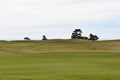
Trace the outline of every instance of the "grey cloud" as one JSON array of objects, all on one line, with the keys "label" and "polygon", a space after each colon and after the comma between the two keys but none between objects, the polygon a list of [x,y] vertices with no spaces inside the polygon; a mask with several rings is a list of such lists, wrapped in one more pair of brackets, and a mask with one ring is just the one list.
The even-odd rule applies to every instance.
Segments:
[{"label": "grey cloud", "polygon": [[[48,34],[48,35],[53,37],[53,33],[54,34],[56,30],[56,35],[55,33],[54,37],[56,37],[63,31],[64,34],[61,34],[61,37],[65,34],[69,35],[63,30],[68,30],[69,34],[73,28],[73,26],[83,23],[87,24],[87,23],[91,22],[95,23],[96,22],[104,22],[108,21],[112,19],[119,21],[120,21],[120,19],[116,16],[119,16],[120,12],[119,10],[120,8],[120,4],[119,6],[120,1],[118,0],[1,0],[0,3],[0,27],[1,33],[0,34],[2,34],[4,33],[5,36],[9,36],[11,33],[11,37],[13,34],[10,32],[14,31],[14,36],[16,36],[19,34],[20,37],[27,35],[27,29],[29,34],[32,36],[34,36],[34,34]],[[2,32],[3,31],[5,31],[8,30],[8,32]],[[96,34],[98,30],[96,29]],[[97,25],[96,28],[98,28]],[[64,25],[67,24],[69,25]],[[76,28],[75,26],[74,28]],[[66,37],[65,35],[64,37]],[[37,26],[39,27],[36,27]],[[59,27],[56,27],[57,26]],[[35,33],[36,32],[38,33]]]}]

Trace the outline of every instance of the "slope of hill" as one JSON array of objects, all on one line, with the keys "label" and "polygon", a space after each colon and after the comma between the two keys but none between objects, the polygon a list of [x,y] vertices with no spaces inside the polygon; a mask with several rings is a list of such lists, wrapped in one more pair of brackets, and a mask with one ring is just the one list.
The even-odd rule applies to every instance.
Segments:
[{"label": "slope of hill", "polygon": [[120,80],[120,67],[119,69],[120,63],[120,42],[119,40],[107,41],[97,41],[77,40],[49,40],[47,41],[6,41],[0,42],[0,80]]},{"label": "slope of hill", "polygon": [[0,51],[13,52],[22,52],[20,53],[24,52],[22,53],[27,52],[61,52],[64,51],[62,52],[66,51],[64,52],[79,51],[102,51],[100,50],[105,51],[120,51],[120,42],[119,40],[107,41],[96,41],[80,40],[50,40],[46,41],[18,41],[4,42],[0,42]]}]

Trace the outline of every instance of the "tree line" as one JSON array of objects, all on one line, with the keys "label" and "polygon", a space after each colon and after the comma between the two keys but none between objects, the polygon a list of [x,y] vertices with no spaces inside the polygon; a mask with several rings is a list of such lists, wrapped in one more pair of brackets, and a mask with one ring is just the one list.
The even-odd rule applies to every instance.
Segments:
[{"label": "tree line", "polygon": [[[93,35],[91,32],[89,36],[90,37],[82,36],[82,30],[80,29],[76,29],[72,32],[71,39],[79,39],[92,40],[94,41],[99,39],[100,38],[96,35]],[[44,34],[42,37],[42,40],[48,40]],[[32,40],[28,37],[24,37],[24,40]]]}]

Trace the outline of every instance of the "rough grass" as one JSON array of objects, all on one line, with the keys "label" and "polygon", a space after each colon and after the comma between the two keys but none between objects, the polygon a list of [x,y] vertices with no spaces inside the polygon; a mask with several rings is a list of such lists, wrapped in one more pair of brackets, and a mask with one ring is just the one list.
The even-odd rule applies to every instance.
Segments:
[{"label": "rough grass", "polygon": [[51,40],[47,41],[18,41],[4,42],[0,42],[0,80],[120,80],[120,54],[120,42],[119,40],[113,41],[98,41],[92,42],[94,41],[74,40]]}]

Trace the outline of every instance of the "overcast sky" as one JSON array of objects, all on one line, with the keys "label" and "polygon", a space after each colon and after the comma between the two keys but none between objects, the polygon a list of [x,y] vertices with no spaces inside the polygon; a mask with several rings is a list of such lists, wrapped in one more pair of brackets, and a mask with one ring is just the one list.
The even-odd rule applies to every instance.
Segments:
[{"label": "overcast sky", "polygon": [[42,37],[42,35],[46,35],[47,38],[52,39],[52,38],[67,39],[71,38],[71,34],[74,29],[82,29],[83,33],[82,35],[85,36],[89,36],[90,32],[99,36],[101,40],[108,39],[120,39],[120,0],[0,0],[0,39],[3,40],[22,40],[25,36],[29,36],[32,39],[41,39]]}]

